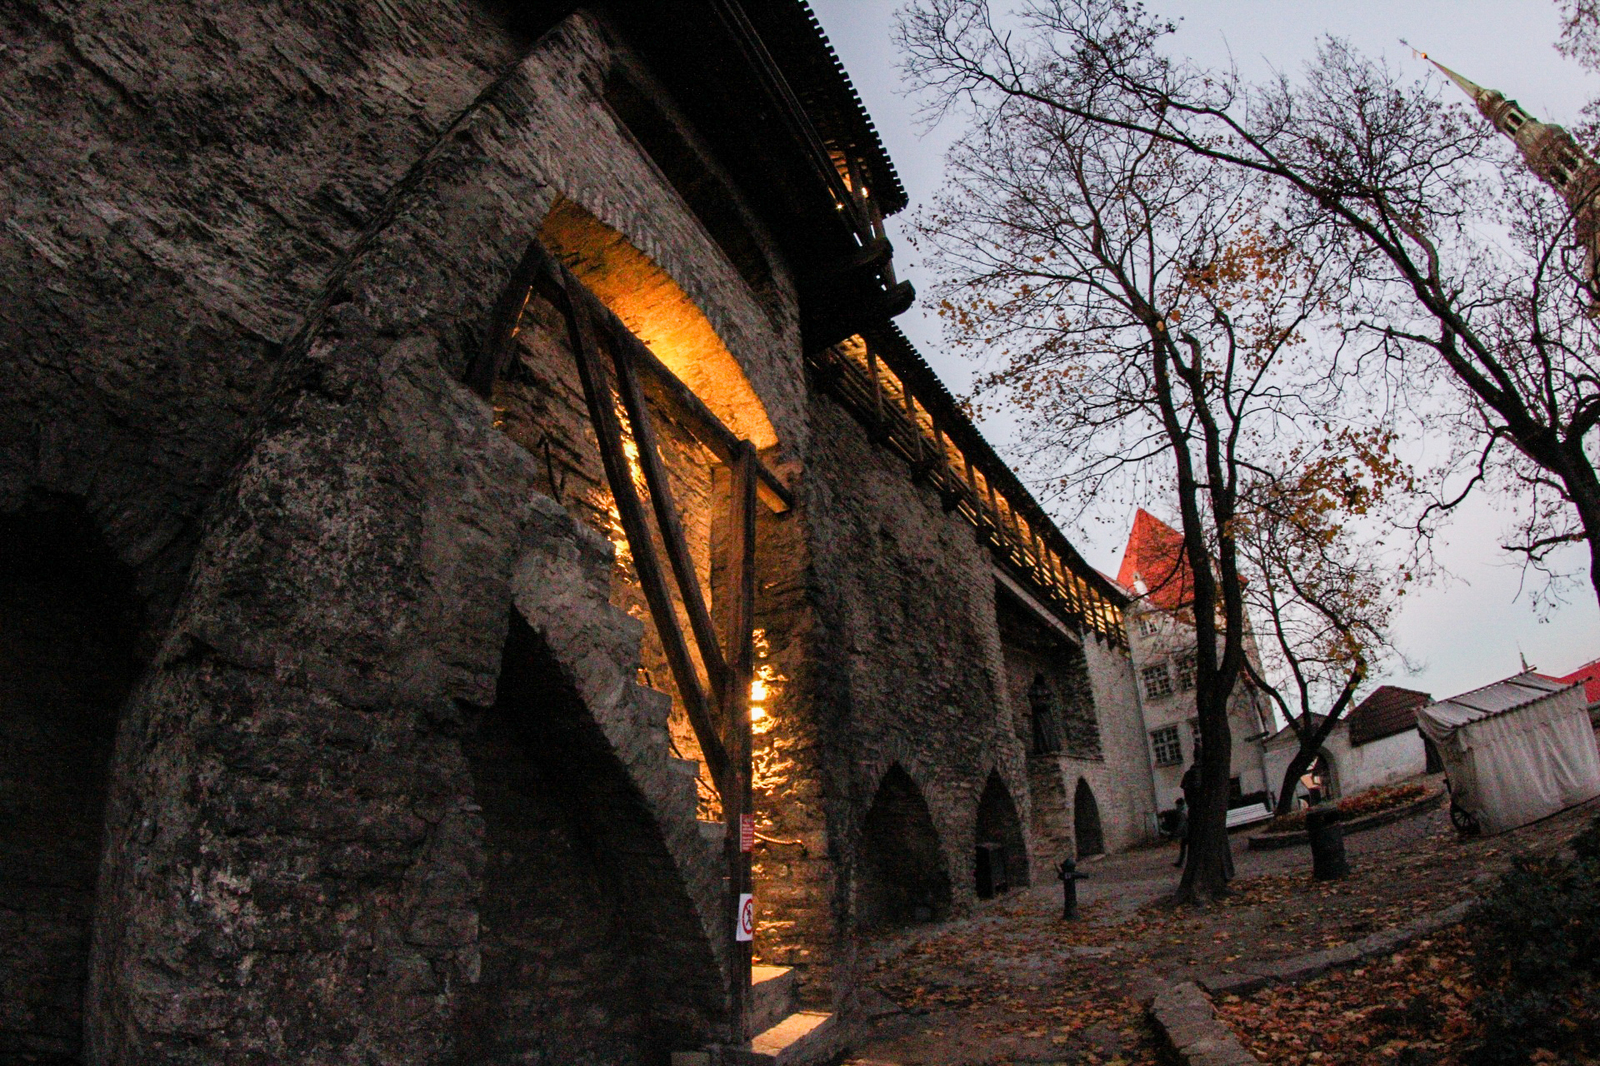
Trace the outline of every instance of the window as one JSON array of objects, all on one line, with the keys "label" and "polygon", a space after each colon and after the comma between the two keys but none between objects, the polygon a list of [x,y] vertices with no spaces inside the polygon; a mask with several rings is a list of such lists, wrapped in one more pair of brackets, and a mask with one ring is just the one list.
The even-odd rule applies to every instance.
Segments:
[{"label": "window", "polygon": [[1138,616],[1138,628],[1141,635],[1147,637],[1153,636],[1160,632],[1161,628],[1159,617],[1152,613],[1143,613]]},{"label": "window", "polygon": [[1179,691],[1190,691],[1194,689],[1196,682],[1196,652],[1190,651],[1179,656],[1176,661],[1177,687]]},{"label": "window", "polygon": [[1171,695],[1173,689],[1167,665],[1162,662],[1142,669],[1146,698],[1158,698]]},{"label": "window", "polygon": [[1159,766],[1169,766],[1182,764],[1182,753],[1178,727],[1174,725],[1154,730],[1150,734],[1155,763]]},{"label": "window", "polygon": [[1201,735],[1199,719],[1196,717],[1189,720],[1192,743],[1197,752],[1201,743]]}]

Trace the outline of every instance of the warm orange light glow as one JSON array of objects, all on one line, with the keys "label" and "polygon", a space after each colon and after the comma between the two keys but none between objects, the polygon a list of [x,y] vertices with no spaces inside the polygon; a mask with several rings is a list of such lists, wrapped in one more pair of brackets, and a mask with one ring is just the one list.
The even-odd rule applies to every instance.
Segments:
[{"label": "warm orange light glow", "polygon": [[759,449],[774,446],[778,439],[768,416],[746,375],[700,308],[660,265],[629,243],[625,237],[570,200],[559,199],[542,224],[539,238],[564,263],[735,435],[751,440]]},{"label": "warm orange light glow", "polygon": [[759,722],[767,717],[765,710],[761,707],[757,706],[753,706],[750,710],[750,718],[752,722]]}]

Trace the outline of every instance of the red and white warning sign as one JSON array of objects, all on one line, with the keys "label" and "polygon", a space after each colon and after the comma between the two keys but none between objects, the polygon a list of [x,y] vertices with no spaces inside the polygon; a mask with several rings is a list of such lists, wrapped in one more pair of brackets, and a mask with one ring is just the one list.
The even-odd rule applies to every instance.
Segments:
[{"label": "red and white warning sign", "polygon": [[745,942],[753,940],[753,896],[749,894],[739,894],[738,922],[736,928],[736,941]]},{"label": "red and white warning sign", "polygon": [[753,851],[754,835],[754,821],[753,814],[744,813],[740,815],[739,840],[740,853],[749,853]]}]

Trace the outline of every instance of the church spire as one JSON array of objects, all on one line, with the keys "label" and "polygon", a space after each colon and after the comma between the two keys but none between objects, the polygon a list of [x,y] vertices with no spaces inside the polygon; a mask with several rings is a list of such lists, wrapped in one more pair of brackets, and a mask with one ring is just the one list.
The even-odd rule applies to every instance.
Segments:
[{"label": "church spire", "polygon": [[1425,53],[1418,53],[1419,56],[1432,64],[1476,102],[1480,96],[1488,91],[1480,86],[1433,59]]},{"label": "church spire", "polygon": [[1421,52],[1415,54],[1430,62],[1472,99],[1480,113],[1517,145],[1525,163],[1532,172],[1562,195],[1572,213],[1575,237],[1588,251],[1587,281],[1592,291],[1600,293],[1600,189],[1600,167],[1563,127],[1534,119],[1514,100],[1508,100],[1501,92],[1480,86]]}]

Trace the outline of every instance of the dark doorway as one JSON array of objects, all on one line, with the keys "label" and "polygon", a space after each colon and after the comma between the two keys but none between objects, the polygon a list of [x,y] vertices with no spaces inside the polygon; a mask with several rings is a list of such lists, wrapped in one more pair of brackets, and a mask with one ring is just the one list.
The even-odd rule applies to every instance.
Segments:
[{"label": "dark doorway", "polygon": [[0,1062],[81,1062],[82,1008],[110,763],[119,714],[135,679],[135,642],[141,615],[129,572],[114,559],[81,507],[62,503],[0,517]]},{"label": "dark doorway", "polygon": [[513,612],[493,707],[474,715],[462,740],[485,824],[485,865],[480,903],[481,978],[462,989],[456,1024],[457,1060],[463,1066],[556,1062],[587,1065],[665,1060],[668,1050],[689,1045],[690,1034],[661,1031],[651,1010],[675,1012],[650,982],[661,975],[684,991],[715,977],[641,946],[672,941],[657,926],[676,927],[678,933],[699,928],[690,904],[677,893],[665,852],[648,809],[541,638]]},{"label": "dark doorway", "polygon": [[904,769],[896,764],[886,773],[867,814],[863,828],[857,922],[864,928],[880,928],[942,920],[948,914],[951,892],[937,833],[922,794]]},{"label": "dark doorway", "polygon": [[1097,802],[1090,787],[1085,779],[1080,778],[1074,797],[1074,824],[1077,855],[1081,858],[1104,853],[1105,849],[1101,821]]},{"label": "dark doorway", "polygon": [[979,803],[975,828],[976,856],[975,871],[979,898],[986,898],[1015,886],[1025,886],[1028,882],[1027,856],[1021,821],[1009,792],[997,771],[992,770]]}]

